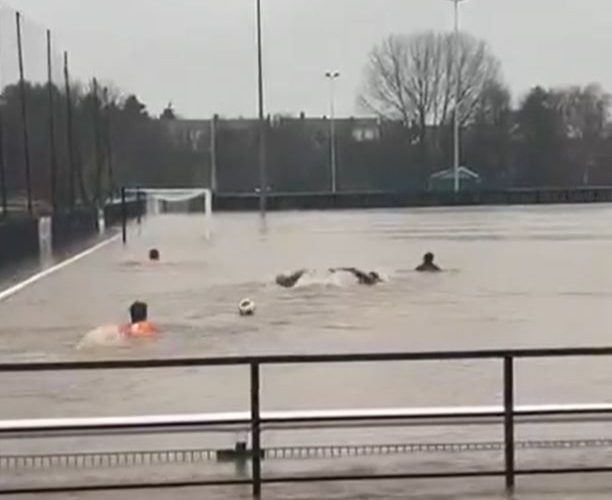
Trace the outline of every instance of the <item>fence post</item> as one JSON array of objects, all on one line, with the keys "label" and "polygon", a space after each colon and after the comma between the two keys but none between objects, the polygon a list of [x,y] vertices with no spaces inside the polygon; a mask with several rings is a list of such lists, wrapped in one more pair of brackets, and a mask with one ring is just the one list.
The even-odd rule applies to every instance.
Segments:
[{"label": "fence post", "polygon": [[504,356],[504,430],[505,452],[505,483],[507,492],[513,492],[515,485],[515,454],[514,431],[514,368],[512,356]]},{"label": "fence post", "polygon": [[76,178],[76,169],[74,143],[73,123],[72,104],[71,89],[68,62],[68,54],[65,50],[64,55],[64,76],[65,92],[66,114],[66,134],[68,150],[69,168],[70,175],[69,180],[69,198],[70,212],[74,211],[76,199],[76,190],[75,186]]},{"label": "fence post", "polygon": [[17,47],[18,51],[19,79],[19,83],[22,125],[24,156],[26,182],[28,215],[33,215],[33,208],[31,174],[30,152],[29,145],[29,133],[27,107],[26,103],[27,97],[24,70],[24,65],[22,44],[21,21],[21,16],[20,12],[16,12]]},{"label": "fence post", "polygon": [[217,193],[217,186],[218,182],[217,175],[217,129],[218,115],[215,113],[210,121],[210,171],[209,186],[212,192]]},{"label": "fence post", "polygon": [[127,218],[126,195],[126,189],[123,185],[121,188],[121,207],[122,229],[122,239],[124,245],[127,241]]},{"label": "fence post", "polygon": [[252,362],[250,366],[251,396],[251,430],[252,452],[252,490],[254,498],[261,498],[261,460],[262,456],[261,452],[260,427],[260,367],[258,362]]},{"label": "fence post", "polygon": [[99,87],[97,78],[94,77],[92,81],[93,93],[94,94],[92,115],[94,127],[95,161],[96,166],[95,179],[95,194],[96,204],[99,208],[103,203],[103,191],[102,187],[103,165],[103,157],[101,137],[100,111],[101,105],[101,101],[99,95]]},{"label": "fence post", "polygon": [[137,221],[138,225],[140,225],[142,220],[141,205],[141,193],[140,188],[137,188],[136,193],[136,209]]},{"label": "fence post", "polygon": [[58,208],[57,159],[56,149],[55,130],[54,101],[54,95],[55,89],[53,85],[52,70],[52,59],[51,55],[52,49],[51,32],[48,28],[46,31],[47,49],[47,88],[48,92],[49,120],[49,143],[51,190],[51,202],[54,214]]},{"label": "fence post", "polygon": [[108,96],[108,88],[104,86],[103,92],[103,96],[105,113],[102,115],[105,117],[104,138],[106,152],[108,184],[111,199],[115,194],[116,190],[113,168],[112,145],[111,129],[112,125],[111,114],[111,105]]}]

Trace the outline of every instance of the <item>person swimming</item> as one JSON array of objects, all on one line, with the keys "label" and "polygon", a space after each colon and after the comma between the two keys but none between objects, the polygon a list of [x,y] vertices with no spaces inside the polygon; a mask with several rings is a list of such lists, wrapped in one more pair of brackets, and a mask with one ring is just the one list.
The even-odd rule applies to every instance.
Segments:
[{"label": "person swimming", "polygon": [[155,337],[159,331],[157,327],[148,320],[148,307],[146,303],[140,301],[136,301],[130,306],[129,310],[131,322],[127,324],[120,325],[114,324],[101,326],[90,331],[85,334],[76,346],[77,350],[107,346],[120,347],[129,345],[131,339],[150,338]]},{"label": "person swimming", "polygon": [[120,328],[120,333],[128,337],[133,337],[138,338],[155,336],[158,332],[158,330],[156,326],[148,320],[148,306],[145,302],[137,301],[130,306],[129,310],[131,322],[130,324],[122,325]]},{"label": "person swimming", "polygon": [[148,254],[150,262],[151,261],[159,261],[160,259],[160,253],[158,249],[154,248],[149,250],[149,254]]},{"label": "person swimming", "polygon": [[307,273],[307,269],[302,269],[287,275],[283,274],[277,275],[275,280],[277,285],[286,288],[290,288],[294,287],[303,275]]},{"label": "person swimming", "polygon": [[428,251],[423,257],[423,261],[415,270],[419,272],[438,272],[442,270],[434,263],[434,254]]},{"label": "person swimming", "polygon": [[[351,273],[357,280],[358,284],[371,286],[384,281],[378,273],[373,271],[365,272],[353,267],[343,267],[341,268],[331,268],[328,270],[331,275],[341,272]],[[301,269],[290,274],[282,274],[277,276],[275,282],[280,286],[286,288],[293,288],[305,274],[309,271],[305,269]]]},{"label": "person swimming", "polygon": [[359,284],[371,286],[383,282],[383,280],[379,274],[375,271],[365,272],[353,267],[345,267],[341,268],[333,268],[329,270],[332,274],[338,272],[347,272],[354,275],[356,277]]}]

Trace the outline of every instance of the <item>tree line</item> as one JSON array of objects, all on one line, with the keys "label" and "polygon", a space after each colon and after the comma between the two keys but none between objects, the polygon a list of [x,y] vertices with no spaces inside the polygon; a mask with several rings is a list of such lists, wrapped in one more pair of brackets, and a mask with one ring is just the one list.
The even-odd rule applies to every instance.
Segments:
[{"label": "tree line", "polygon": [[117,194],[120,186],[158,185],[171,186],[193,185],[193,173],[199,158],[194,152],[175,143],[168,134],[162,121],[148,113],[144,104],[134,95],[123,95],[114,87],[100,85],[95,79],[87,84],[75,84],[65,89],[54,85],[25,82],[22,89],[19,84],[7,85],[2,92],[0,103],[1,182],[9,205],[16,209],[24,208],[29,191],[38,211],[63,210],[80,205],[92,206],[101,205]]},{"label": "tree line", "polygon": [[[365,68],[363,83],[356,102],[364,113],[377,119],[377,132],[374,141],[355,137],[352,121],[345,118],[336,122],[336,139],[339,188],[345,190],[424,190],[430,188],[430,175],[453,165],[453,122],[456,114],[460,125],[461,164],[478,173],[484,188],[499,189],[522,187],[573,187],[589,185],[612,185],[612,125],[610,121],[610,96],[599,84],[556,88],[534,87],[521,96],[513,96],[503,79],[502,66],[487,42],[467,34],[425,32],[407,35],[391,35],[371,49]],[[330,143],[329,125],[316,118],[281,116],[267,121],[266,154],[270,189],[281,191],[324,191],[330,188]],[[257,162],[257,124],[239,130],[220,119],[217,136],[217,160],[220,191],[252,191],[258,187]]]},{"label": "tree line", "polygon": [[[353,120],[339,119],[336,138],[339,188],[346,190],[427,190],[429,175],[452,166],[453,118],[458,117],[461,139],[461,163],[481,175],[485,188],[574,186],[612,184],[612,127],[610,121],[610,95],[597,84],[556,88],[534,87],[521,97],[513,97],[502,76],[502,65],[486,42],[467,34],[426,32],[407,35],[391,35],[372,48],[366,63],[362,88],[356,101],[375,125],[378,133],[366,140],[355,135]],[[212,167],[210,127],[195,131],[198,138],[174,134],[169,124],[179,119],[170,105],[159,118],[149,114],[144,104],[134,95],[124,95],[114,87],[93,80],[86,84],[74,84],[65,88],[29,83],[8,85],[3,89],[0,104],[0,195],[5,191],[10,204],[23,204],[29,188],[34,200],[43,201],[43,209],[67,210],[76,205],[97,206],[115,194],[121,185],[180,187],[209,185]],[[281,191],[324,191],[330,189],[330,144],[329,123],[321,118],[283,117],[266,121],[266,160],[270,189]],[[214,149],[219,191],[252,191],[258,188],[258,136],[256,119],[239,126],[221,118],[217,125]]]},{"label": "tree line", "polygon": [[597,84],[551,88],[536,86],[518,99],[515,106],[508,86],[502,80],[501,64],[485,41],[464,33],[458,34],[426,32],[410,35],[392,35],[372,49],[366,68],[364,83],[359,102],[362,108],[389,122],[400,124],[404,130],[405,140],[412,144],[413,181],[422,186],[429,174],[452,164],[452,123],[456,112],[459,119],[463,149],[461,156],[462,164],[480,173],[488,185],[500,187],[516,187],[575,186],[591,184],[608,184],[612,182],[612,130],[609,118],[610,95]]}]

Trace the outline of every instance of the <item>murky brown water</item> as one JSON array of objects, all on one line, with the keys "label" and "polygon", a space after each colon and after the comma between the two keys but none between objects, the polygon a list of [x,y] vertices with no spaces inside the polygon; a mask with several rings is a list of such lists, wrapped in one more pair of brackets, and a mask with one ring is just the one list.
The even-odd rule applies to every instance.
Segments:
[{"label": "murky brown water", "polygon": [[[203,216],[161,216],[131,229],[129,246],[114,244],[41,282],[0,304],[0,356],[2,360],[77,359],[243,354],[474,349],[492,347],[610,345],[610,305],[612,297],[612,206],[573,206],[271,214],[264,233],[255,215],[216,215],[213,239],[206,240]],[[222,369],[30,375],[1,375],[0,417],[123,415],[235,410],[247,408],[248,392],[245,369]],[[501,368],[492,362],[479,363],[435,363],[267,368],[262,376],[265,409],[421,406],[499,403]],[[612,379],[611,360],[575,360],[519,363],[517,386],[519,403],[612,401],[608,388]],[[433,485],[420,482],[400,484],[269,488],[276,498],[414,498],[498,498],[500,481],[442,482]],[[161,325],[164,333],[158,341],[126,347],[109,347],[77,352],[74,347],[84,333],[100,324],[125,321],[127,305],[137,297],[149,301],[152,318]],[[376,270],[388,277],[387,282],[375,288],[357,286],[349,279],[328,280],[323,273],[327,268],[346,265]],[[381,436],[371,431],[339,436],[308,436],[308,440],[359,442],[424,439],[413,432],[399,429]],[[418,467],[481,467],[501,457],[440,456],[421,458]],[[595,454],[537,455],[523,457],[531,465],[612,461],[607,451]],[[320,272],[297,289],[283,290],[272,284],[275,273],[306,267]],[[429,429],[425,437],[432,441],[499,437],[499,428],[475,436],[470,429]],[[520,499],[545,498],[560,484],[571,499],[575,482],[534,483]],[[435,252],[446,273],[424,276],[411,271],[428,249]],[[381,463],[375,459],[338,465],[347,468],[400,469],[415,466],[413,458]],[[259,309],[252,319],[236,315],[237,302],[247,295],[255,300]],[[288,471],[328,470],[329,463],[290,464]],[[559,437],[607,433],[602,425],[595,430],[558,430]],[[146,250],[153,245],[161,249],[161,263],[146,263]],[[269,443],[291,443],[298,435],[268,436]],[[234,490],[219,497],[240,498],[244,490]],[[162,491],[148,498],[177,498]],[[598,480],[588,482],[598,496]],[[283,472],[283,464],[268,467]],[[223,437],[230,446],[234,436]]]}]

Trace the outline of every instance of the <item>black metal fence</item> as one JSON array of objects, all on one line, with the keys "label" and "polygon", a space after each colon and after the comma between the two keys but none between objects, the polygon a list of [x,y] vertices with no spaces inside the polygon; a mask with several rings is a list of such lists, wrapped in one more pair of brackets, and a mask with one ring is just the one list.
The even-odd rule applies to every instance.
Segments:
[{"label": "black metal fence", "polygon": [[52,238],[54,250],[60,250],[78,242],[95,236],[98,231],[98,219],[97,212],[94,208],[80,207],[70,212],[55,213],[52,218]]},{"label": "black metal fence", "polygon": [[[0,269],[5,267],[18,265],[21,261],[37,257],[39,253],[39,222],[37,218],[23,214],[19,216],[0,218]],[[96,237],[99,232],[98,211],[92,207],[81,206],[69,211],[58,211],[51,216],[53,252],[61,252]],[[120,203],[108,203],[103,210],[103,215],[106,228],[122,225],[125,231],[128,221],[140,218],[144,213],[145,209],[144,198],[127,200],[124,205]]]},{"label": "black metal fence", "polygon": [[[27,363],[0,363],[0,373],[90,370],[122,370],[194,367],[247,366],[250,371],[250,418],[237,420],[234,424],[249,424],[252,446],[249,456],[251,463],[251,477],[247,479],[200,480],[119,484],[56,486],[16,489],[0,488],[0,494],[33,494],[81,491],[147,489],[226,485],[251,485],[254,498],[260,498],[264,484],[340,481],[499,477],[504,478],[506,490],[513,491],[517,476],[612,472],[612,466],[580,468],[549,468],[517,469],[515,463],[515,417],[526,415],[525,411],[517,412],[515,405],[515,361],[520,359],[612,356],[612,347],[600,348],[537,349],[433,352],[359,354],[246,356],[242,357],[161,359]],[[501,418],[504,431],[504,469],[478,470],[449,470],[420,473],[366,474],[341,474],[294,476],[266,476],[262,474],[262,459],[261,432],[266,424],[318,422],[333,424],[349,420],[389,422],[408,418],[390,415],[383,412],[365,417],[354,417],[341,415],[292,417],[286,416],[269,417],[262,413],[260,403],[261,367],[272,365],[285,365],[367,363],[430,361],[449,361],[454,360],[499,360],[503,378],[503,410],[464,415],[459,411],[450,417],[471,417],[477,422],[481,419]],[[591,415],[612,415],[612,408],[608,405],[600,407],[545,407],[529,410],[530,417]],[[55,425],[51,428],[19,426],[20,434],[55,431],[83,431],[83,425],[75,426],[69,423],[62,426]],[[105,430],[142,429],[143,425],[135,422],[103,426]],[[204,420],[200,422],[191,421],[189,425],[213,426],[219,422]],[[2,426],[0,436],[14,432],[10,427]],[[167,422],[159,426],[169,427]]]},{"label": "black metal fence", "polygon": [[0,220],[0,268],[6,265],[12,264],[16,261],[21,259],[33,257],[37,255],[39,250],[38,221],[27,217],[21,217],[5,220]]},{"label": "black metal fence", "polygon": [[[54,247],[61,250],[95,235],[98,228],[97,209],[103,207],[114,189],[113,162],[114,155],[111,142],[111,99],[106,88],[99,88],[95,77],[88,86],[79,84],[79,75],[70,75],[69,54],[51,30],[25,14],[3,5],[0,11],[0,73],[2,77],[0,108],[0,266],[13,265],[23,258],[35,257],[39,250],[37,229],[39,217],[51,216]],[[84,167],[92,163],[96,165],[96,192],[88,185],[92,179]]]},{"label": "black metal fence", "polygon": [[[603,186],[590,188],[544,188],[493,190],[465,190],[458,193],[451,192],[417,191],[344,191],[336,193],[327,192],[297,193],[270,192],[267,196],[267,208],[272,211],[297,210],[356,209],[446,206],[515,205],[612,203],[612,187]],[[214,193],[214,209],[218,211],[253,211],[259,209],[259,195],[255,193]]]}]

